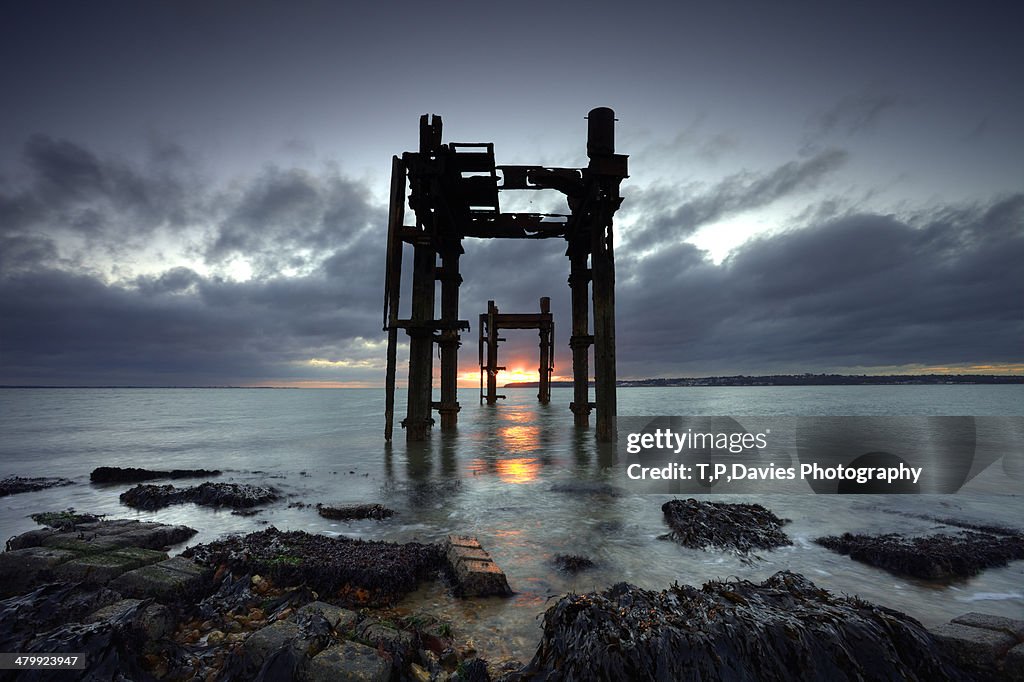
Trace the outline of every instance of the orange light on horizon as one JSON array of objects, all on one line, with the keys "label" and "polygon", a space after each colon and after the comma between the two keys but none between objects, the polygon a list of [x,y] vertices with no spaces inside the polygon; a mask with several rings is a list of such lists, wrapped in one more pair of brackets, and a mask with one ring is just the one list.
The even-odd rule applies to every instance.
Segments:
[{"label": "orange light on horizon", "polygon": [[[506,364],[507,369],[499,372],[497,376],[498,387],[510,383],[540,382],[539,369],[531,368],[529,363],[518,360],[514,360]],[[477,387],[480,383],[480,371],[476,368],[462,371],[458,375],[457,382],[460,387]],[[550,381],[571,381],[573,377],[552,374]],[[486,384],[486,375],[483,380]]]}]

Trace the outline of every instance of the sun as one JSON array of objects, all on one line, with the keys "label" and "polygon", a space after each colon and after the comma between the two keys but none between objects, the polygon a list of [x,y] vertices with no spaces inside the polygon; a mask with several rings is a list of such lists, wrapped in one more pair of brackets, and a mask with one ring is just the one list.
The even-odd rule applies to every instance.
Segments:
[{"label": "sun", "polygon": [[[497,382],[499,387],[507,383],[520,382],[539,382],[539,371],[535,369],[528,369],[521,365],[515,365],[499,372],[497,376]],[[478,369],[461,372],[458,377],[458,382],[460,386],[471,387],[476,387],[480,381],[480,374]]]},{"label": "sun", "polygon": [[519,382],[539,382],[539,372],[536,370],[528,370],[521,367],[511,367],[499,373],[497,377],[499,385],[506,383]]}]

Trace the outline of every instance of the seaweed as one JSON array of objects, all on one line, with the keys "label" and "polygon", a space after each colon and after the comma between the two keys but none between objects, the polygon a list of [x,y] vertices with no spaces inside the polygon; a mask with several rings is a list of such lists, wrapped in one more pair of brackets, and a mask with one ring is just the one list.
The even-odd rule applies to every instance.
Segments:
[{"label": "seaweed", "polygon": [[442,553],[438,545],[414,543],[397,544],[393,543],[336,538],[299,531],[286,532],[270,527],[265,530],[189,548],[183,554],[206,566],[226,565],[236,574],[259,574],[282,586],[305,585],[320,593],[336,595],[340,601],[357,606],[392,603],[415,589],[420,581],[435,577],[443,563]]},{"label": "seaweed", "polygon": [[657,593],[621,582],[602,592],[566,595],[544,613],[542,640],[531,662],[519,674],[525,680],[780,680],[803,679],[830,680],[959,680],[967,677],[950,661],[920,623],[906,615],[855,598],[834,596],[800,575],[783,570],[758,585],[748,581],[708,582],[701,589],[678,584]]},{"label": "seaweed", "polygon": [[0,481],[0,497],[26,492],[32,492],[54,487],[71,485],[75,482],[65,478],[53,477],[30,477],[8,476]]},{"label": "seaweed", "polygon": [[380,504],[366,504],[342,506],[337,507],[318,504],[316,506],[319,516],[334,520],[382,519],[392,517],[394,511]]},{"label": "seaweed", "polygon": [[779,518],[772,512],[758,504],[737,504],[705,502],[690,498],[685,500],[670,500],[661,507],[671,532],[659,537],[674,541],[686,547],[700,549],[710,546],[730,548],[744,555],[755,549],[769,549],[793,544],[781,528],[788,520]]},{"label": "seaweed", "polygon": [[220,470],[193,469],[153,470],[131,467],[124,468],[118,467],[98,467],[91,472],[90,481],[94,483],[130,483],[163,478],[169,478],[173,479],[182,478],[213,477],[221,474]]},{"label": "seaweed", "polygon": [[861,562],[899,574],[930,580],[971,577],[987,568],[1007,565],[1008,561],[1024,559],[1024,537],[1018,534],[995,535],[977,532],[962,532],[958,534],[938,534],[909,538],[899,534],[887,534],[874,536],[845,533],[841,536],[826,536],[815,539],[817,544]]},{"label": "seaweed", "polygon": [[553,557],[552,561],[559,570],[569,573],[575,573],[592,567],[595,565],[593,561],[585,556],[560,554]]},{"label": "seaweed", "polygon": [[191,502],[203,506],[241,508],[249,508],[268,502],[276,501],[280,497],[274,488],[245,484],[216,482],[207,482],[197,486],[186,488],[176,488],[171,484],[163,485],[140,484],[121,494],[119,500],[129,507],[146,510],[156,510],[175,504]]}]

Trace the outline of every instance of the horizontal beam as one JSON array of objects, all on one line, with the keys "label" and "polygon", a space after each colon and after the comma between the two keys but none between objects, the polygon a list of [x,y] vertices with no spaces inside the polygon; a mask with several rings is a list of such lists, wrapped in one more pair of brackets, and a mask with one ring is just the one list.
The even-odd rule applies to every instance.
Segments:
[{"label": "horizontal beam", "polygon": [[458,330],[469,331],[470,327],[468,320],[459,320],[450,322],[437,320],[424,322],[409,320],[411,319],[398,319],[391,327],[401,329],[422,329],[446,331],[447,330]]}]

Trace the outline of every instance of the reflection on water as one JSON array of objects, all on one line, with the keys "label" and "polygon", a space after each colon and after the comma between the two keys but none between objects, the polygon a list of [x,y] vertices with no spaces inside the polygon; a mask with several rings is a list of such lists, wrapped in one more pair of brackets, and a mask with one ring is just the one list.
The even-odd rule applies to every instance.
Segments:
[{"label": "reflection on water", "polygon": [[[782,568],[802,572],[826,589],[859,596],[904,611],[931,625],[973,609],[1024,619],[1024,561],[947,586],[937,587],[885,573],[823,549],[811,541],[820,535],[847,532],[934,532],[935,524],[906,513],[984,523],[1019,524],[1024,515],[1023,496],[983,494],[986,476],[1000,475],[998,464],[972,478],[958,495],[852,496],[740,494],[707,496],[717,501],[760,502],[791,522],[785,528],[795,545],[768,552],[749,565],[730,553],[689,550],[657,538],[665,532],[660,507],[671,495],[643,494],[629,487],[612,447],[595,444],[592,430],[575,428],[567,408],[572,390],[554,389],[551,405],[538,405],[532,390],[507,390],[508,400],[496,406],[478,406],[473,391],[462,393],[458,430],[407,446],[400,431],[394,444],[385,447],[382,438],[383,397],[379,391],[248,391],[242,390],[0,391],[0,474],[66,476],[79,485],[4,498],[0,510],[0,531],[5,538],[35,527],[28,513],[69,507],[121,517],[188,524],[201,530],[191,542],[206,542],[229,532],[248,532],[268,526],[366,539],[439,541],[451,532],[476,535],[506,573],[516,595],[508,599],[456,600],[429,584],[398,606],[405,610],[425,609],[453,619],[457,634],[471,638],[485,656],[530,659],[539,637],[539,614],[564,592],[600,589],[623,580],[657,590],[675,581],[697,584],[713,579],[737,577],[760,581]],[[624,389],[619,392],[619,414],[741,415],[810,414],[1010,414],[1024,403],[1024,386],[888,386],[691,389]],[[252,518],[188,505],[141,513],[121,507],[117,497],[126,487],[89,485],[87,473],[97,466],[143,466],[151,468],[221,468],[224,480],[275,485],[286,498]],[[381,502],[397,511],[391,519],[344,522],[321,519],[313,509],[288,507],[293,502]],[[556,571],[551,557],[563,553],[587,555],[597,566],[573,576]]]}]

